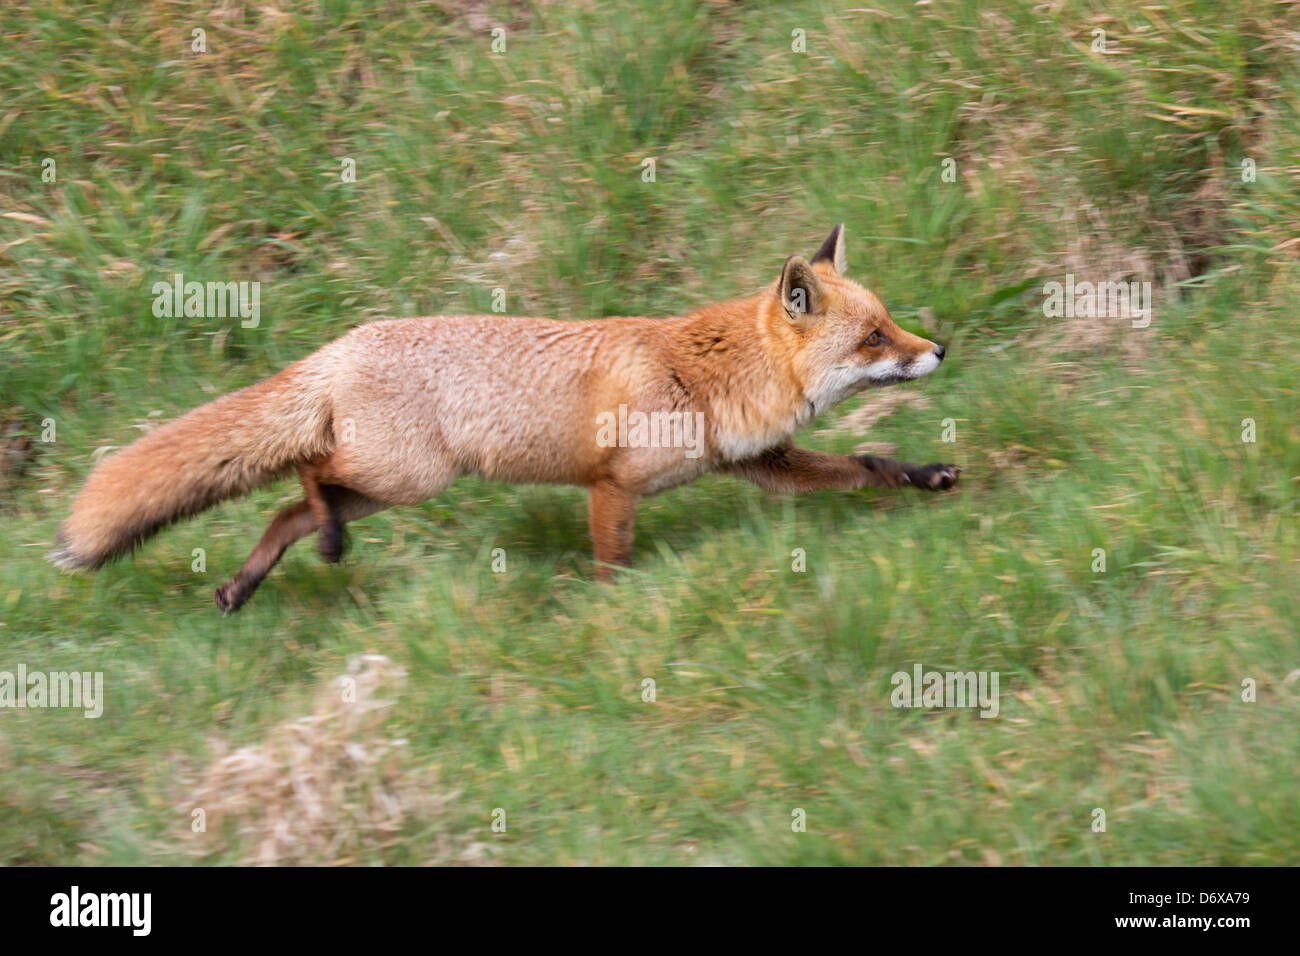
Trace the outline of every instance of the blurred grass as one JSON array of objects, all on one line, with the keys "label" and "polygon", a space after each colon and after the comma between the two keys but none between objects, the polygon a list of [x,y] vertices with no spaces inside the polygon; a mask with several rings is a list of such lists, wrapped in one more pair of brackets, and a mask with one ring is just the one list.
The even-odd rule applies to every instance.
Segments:
[{"label": "blurred grass", "polygon": [[[1300,45],[1292,4],[1169,0],[1118,13],[1101,4],[751,5],[669,1],[518,5],[329,2],[218,8],[182,2],[13,4],[0,11],[0,414],[34,434],[52,417],[58,435],[7,488],[0,519],[0,668],[104,670],[106,715],[0,711],[0,862],[137,864],[195,859],[188,797],[220,742],[249,745],[305,710],[354,653],[384,653],[410,673],[390,724],[408,743],[397,773],[461,791],[442,813],[407,820],[401,841],[374,841],[361,861],[427,862],[446,835],[474,835],[499,862],[638,862],[1166,864],[1297,862],[1297,626],[1297,256]],[[353,526],[354,556],[337,569],[296,548],[240,616],[222,619],[209,597],[295,490],[286,483],[167,531],[134,559],[92,575],[62,577],[40,559],[99,445],[125,443],[150,415],[168,417],[267,374],[371,317],[486,310],[499,286],[512,314],[672,314],[770,282],[786,254],[809,254],[835,221],[848,223],[851,274],[878,291],[901,321],[949,343],[951,360],[866,437],[834,429],[846,408],[824,416],[802,441],[843,453],[865,438],[898,444],[900,458],[957,461],[968,469],[958,495],[823,494],[785,501],[717,477],[648,501],[639,514],[636,568],[611,588],[593,585],[581,492],[463,482],[427,505],[388,512]],[[1148,330],[1042,319],[1040,282],[1066,274],[1156,281],[1156,317]],[[888,677],[913,666],[1001,673],[1001,717],[893,710]],[[178,271],[188,278],[262,281],[262,324],[152,316],[150,286]],[[227,862],[248,856],[250,841],[232,833],[198,859]],[[491,53],[491,27],[506,27],[506,53]],[[1107,809],[1108,832],[1090,832],[1092,808]],[[208,53],[189,52],[193,28],[206,29]],[[808,811],[808,833],[790,832],[793,808]],[[1242,679],[1258,681],[1258,702],[1241,702]],[[496,807],[508,811],[507,833],[488,829]],[[206,548],[207,573],[190,571],[194,547]],[[340,181],[342,158],[356,159],[357,182]],[[506,549],[508,573],[490,571],[495,547]],[[792,549],[807,551],[807,573],[791,572]],[[1258,442],[1241,442],[1242,419],[1255,420]],[[57,161],[57,183],[41,182],[44,158]],[[1091,572],[1094,548],[1107,550],[1107,572]],[[657,702],[641,703],[644,678],[657,681]]]}]

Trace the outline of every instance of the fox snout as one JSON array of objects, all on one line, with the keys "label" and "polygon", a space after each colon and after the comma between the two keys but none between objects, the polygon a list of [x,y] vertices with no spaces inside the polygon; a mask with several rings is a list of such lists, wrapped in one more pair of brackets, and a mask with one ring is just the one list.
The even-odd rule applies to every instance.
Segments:
[{"label": "fox snout", "polygon": [[909,377],[916,378],[928,374],[938,368],[946,353],[946,348],[941,345],[927,342],[931,347],[912,360],[909,364]]},{"label": "fox snout", "polygon": [[866,366],[867,383],[878,387],[908,381],[922,377],[936,370],[947,352],[945,347],[918,337],[911,337],[916,341],[906,343],[892,354],[884,356]]}]

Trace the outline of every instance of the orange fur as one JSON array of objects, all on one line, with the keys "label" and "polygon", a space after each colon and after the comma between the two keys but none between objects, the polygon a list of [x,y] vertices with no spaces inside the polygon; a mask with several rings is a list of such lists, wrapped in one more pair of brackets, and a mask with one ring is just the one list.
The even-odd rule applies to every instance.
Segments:
[{"label": "orange fur", "polygon": [[[308,498],[277,518],[240,574],[218,592],[218,603],[228,611],[240,606],[289,544],[311,531],[322,530],[321,555],[338,560],[343,523],[389,505],[418,503],[440,492],[460,474],[476,474],[503,481],[570,483],[590,488],[592,537],[601,575],[630,559],[637,499],[686,482],[709,470],[723,470],[780,491],[910,483],[945,488],[957,480],[953,466],[917,466],[809,452],[791,446],[791,436],[814,416],[861,389],[926,374],[940,363],[943,349],[896,326],[877,297],[843,277],[843,227],[838,227],[811,262],[791,256],[776,283],[754,296],[715,304],[674,319],[622,318],[577,322],[481,315],[380,321],[357,328],[270,379],[196,409],[108,457],[93,471],[61,529],[57,562],[70,567],[93,566],[126,552],[164,525],[297,470]],[[639,412],[702,416],[697,449],[601,444],[597,421],[622,407]]]},{"label": "orange fur", "polygon": [[328,386],[332,365],[328,347],[268,379],[223,397],[156,428],[126,447],[105,457],[94,470],[74,502],[71,516],[61,525],[55,562],[66,567],[96,567],[129,551],[164,526],[267,483],[289,471],[295,463],[329,454],[333,447]]}]

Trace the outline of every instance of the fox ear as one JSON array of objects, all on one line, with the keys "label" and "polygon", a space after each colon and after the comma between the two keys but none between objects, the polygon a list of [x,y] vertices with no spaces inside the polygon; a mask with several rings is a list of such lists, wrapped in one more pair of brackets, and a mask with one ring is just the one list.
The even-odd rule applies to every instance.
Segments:
[{"label": "fox ear", "polygon": [[835,273],[839,275],[845,274],[847,270],[844,236],[844,224],[837,224],[811,261],[813,265],[828,263]]},{"label": "fox ear", "polygon": [[820,315],[824,309],[825,291],[820,278],[810,263],[798,256],[791,256],[784,265],[778,288],[778,293],[782,306],[793,323],[800,324],[809,324],[810,318]]}]

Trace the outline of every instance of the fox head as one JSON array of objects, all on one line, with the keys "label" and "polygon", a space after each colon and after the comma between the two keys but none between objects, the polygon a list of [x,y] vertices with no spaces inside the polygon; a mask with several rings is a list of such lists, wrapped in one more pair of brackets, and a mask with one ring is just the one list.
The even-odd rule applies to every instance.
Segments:
[{"label": "fox head", "polygon": [[783,317],[778,313],[778,322],[785,321],[793,338],[793,366],[807,396],[818,412],[868,387],[888,385],[921,377],[939,367],[946,348],[900,328],[877,297],[843,275],[846,270],[844,226],[837,225],[810,262],[796,255],[789,258],[774,289]]}]

